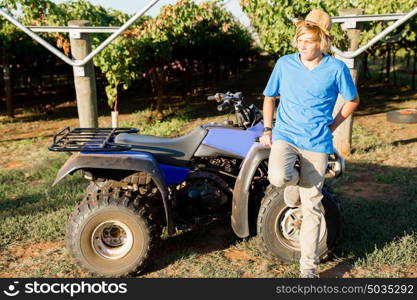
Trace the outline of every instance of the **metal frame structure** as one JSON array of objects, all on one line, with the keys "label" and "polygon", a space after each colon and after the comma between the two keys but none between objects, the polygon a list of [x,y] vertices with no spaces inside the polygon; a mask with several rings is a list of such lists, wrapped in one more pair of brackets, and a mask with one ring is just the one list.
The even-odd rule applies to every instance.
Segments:
[{"label": "metal frame structure", "polygon": [[68,64],[74,67],[82,67],[106,47],[123,32],[134,23],[137,19],[143,15],[160,0],[151,0],[142,10],[137,13],[119,28],[112,27],[107,31],[102,27],[98,27],[96,31],[95,27],[78,28],[58,27],[46,27],[43,31],[42,27],[30,27],[40,32],[55,32],[51,30],[62,32],[70,32],[73,38],[77,38],[82,32],[113,32],[109,37],[83,59],[81,60],[72,60],[42,38],[29,28],[21,24],[21,23],[1,9],[0,10],[0,14],[39,43]]},{"label": "metal frame structure", "polygon": [[400,26],[405,23],[410,19],[417,15],[417,7],[410,12],[406,14],[395,14],[373,15],[348,16],[332,17],[332,22],[338,23],[342,23],[345,25],[342,25],[344,29],[352,28],[356,28],[356,22],[383,21],[387,21],[398,20],[378,34],[365,45],[361,47],[355,51],[351,52],[344,52],[336,47],[332,46],[331,50],[336,54],[346,59],[354,58],[358,56],[379,41],[385,37],[391,32],[396,29]]}]

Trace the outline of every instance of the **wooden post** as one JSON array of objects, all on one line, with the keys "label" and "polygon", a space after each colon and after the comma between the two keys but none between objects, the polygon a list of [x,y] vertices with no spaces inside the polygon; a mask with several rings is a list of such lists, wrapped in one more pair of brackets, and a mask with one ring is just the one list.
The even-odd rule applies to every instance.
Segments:
[{"label": "wooden post", "polygon": [[[334,147],[343,157],[347,157],[350,153],[351,149],[352,129],[353,122],[352,115],[351,115],[337,128],[333,134],[334,138],[333,141]],[[351,22],[348,24],[344,24],[344,31],[346,29],[349,40],[349,46],[348,51],[352,52],[358,49],[359,45],[360,35],[360,29],[357,29],[357,22]],[[360,60],[358,58],[354,59],[344,59],[336,55],[336,57],[344,61],[348,65],[353,80],[357,85],[357,64]],[[364,11],[363,9],[343,9],[339,11],[340,16],[353,15],[362,15]],[[345,102],[339,94],[333,113],[333,118],[338,113]]]},{"label": "wooden post", "polygon": [[[96,80],[92,61],[91,61],[82,67],[74,67],[74,78],[80,127],[85,128],[89,128],[98,127],[97,99],[96,92]],[[91,40],[89,34],[83,33],[70,33],[71,53],[73,58],[77,60],[81,60],[87,56],[91,51]],[[74,21],[69,21],[68,26],[87,26],[89,21],[81,20],[72,20]]]}]

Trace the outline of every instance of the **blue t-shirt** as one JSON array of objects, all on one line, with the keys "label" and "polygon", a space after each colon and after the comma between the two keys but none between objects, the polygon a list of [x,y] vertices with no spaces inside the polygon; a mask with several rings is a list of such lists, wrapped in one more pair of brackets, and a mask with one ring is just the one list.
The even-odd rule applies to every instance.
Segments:
[{"label": "blue t-shirt", "polygon": [[332,113],[339,93],[347,102],[356,99],[357,91],[348,68],[344,62],[324,53],[321,63],[312,70],[308,70],[301,62],[299,52],[294,54],[286,55],[278,59],[263,94],[268,97],[275,97],[280,95],[280,102],[277,112],[276,121],[273,131],[273,140],[283,140],[305,150],[330,154],[334,152],[331,132],[329,127],[333,122]]}]

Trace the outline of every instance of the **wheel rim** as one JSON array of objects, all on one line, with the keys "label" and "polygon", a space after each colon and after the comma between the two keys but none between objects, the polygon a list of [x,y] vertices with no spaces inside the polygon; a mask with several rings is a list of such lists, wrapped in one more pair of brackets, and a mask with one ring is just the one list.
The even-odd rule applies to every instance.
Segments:
[{"label": "wheel rim", "polygon": [[[292,208],[286,207],[279,213],[276,221],[275,228],[275,233],[278,239],[287,247],[293,250],[300,251],[300,243],[299,238],[302,221],[302,212],[300,207],[296,207]],[[326,233],[327,228],[325,219],[323,214],[321,214],[321,220],[319,238],[319,243],[323,239]]]},{"label": "wheel rim", "polygon": [[110,259],[119,259],[123,257],[128,254],[131,249],[133,245],[133,236],[132,232],[129,227],[125,224],[119,221],[110,220],[102,223],[95,228],[93,232],[91,242],[93,250],[99,255],[105,258]]}]

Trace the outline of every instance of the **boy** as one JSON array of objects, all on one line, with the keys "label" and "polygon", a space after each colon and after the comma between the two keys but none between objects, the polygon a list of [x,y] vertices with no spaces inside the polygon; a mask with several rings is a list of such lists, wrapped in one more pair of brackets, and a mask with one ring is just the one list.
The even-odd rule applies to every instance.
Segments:
[{"label": "boy", "polygon": [[[333,153],[332,133],[356,108],[359,102],[357,91],[348,69],[345,63],[327,54],[329,50],[331,41],[330,33],[331,25],[331,20],[328,14],[319,9],[314,9],[307,15],[306,20],[298,21],[293,43],[299,52],[281,57],[277,62],[264,91],[264,102],[263,106],[264,122],[264,132],[260,140],[261,144],[271,147],[268,175],[270,183],[278,187],[285,187],[284,197],[288,206],[297,206],[300,198],[303,220],[300,231],[300,246],[301,250],[300,267],[300,278],[318,278],[317,267],[319,260],[318,248],[321,217],[321,200],[323,196],[321,192],[329,154]],[[346,102],[333,120],[332,113],[339,93]],[[272,129],[272,121],[274,105],[273,101],[279,94],[280,102],[277,112],[275,127]],[[294,167],[294,163],[298,158],[300,162],[300,174]]]}]

